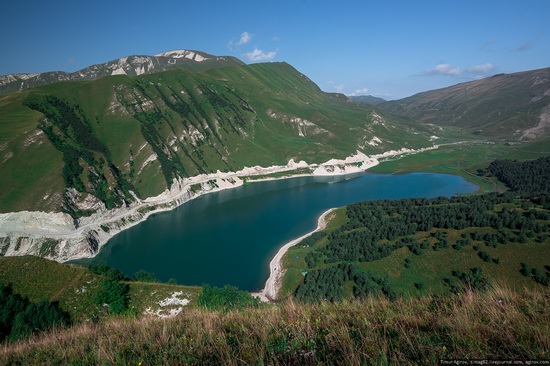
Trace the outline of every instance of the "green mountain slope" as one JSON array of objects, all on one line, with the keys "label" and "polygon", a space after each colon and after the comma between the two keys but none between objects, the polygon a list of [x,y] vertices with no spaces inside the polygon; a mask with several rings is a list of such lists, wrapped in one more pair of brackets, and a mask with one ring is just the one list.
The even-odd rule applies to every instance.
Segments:
[{"label": "green mountain slope", "polygon": [[102,207],[113,208],[135,200],[157,195],[170,187],[174,178],[218,171],[233,171],[247,166],[285,164],[291,159],[318,163],[334,158],[342,158],[361,150],[368,154],[406,147],[415,148],[431,146],[432,129],[392,117],[367,105],[352,104],[338,95],[323,93],[313,82],[285,62],[211,69],[203,72],[176,70],[136,77],[112,76],[90,81],[56,83],[0,97],[0,173],[2,189],[0,193],[0,212],[27,210],[64,211],[76,217],[87,215]]},{"label": "green mountain slope", "polygon": [[467,131],[494,138],[502,138],[518,140],[531,140],[544,138],[550,134],[550,68],[509,74],[501,74],[475,81],[458,84],[450,87],[419,93],[408,98],[382,103],[378,106],[387,111],[409,117],[420,122],[446,126],[456,126]]}]

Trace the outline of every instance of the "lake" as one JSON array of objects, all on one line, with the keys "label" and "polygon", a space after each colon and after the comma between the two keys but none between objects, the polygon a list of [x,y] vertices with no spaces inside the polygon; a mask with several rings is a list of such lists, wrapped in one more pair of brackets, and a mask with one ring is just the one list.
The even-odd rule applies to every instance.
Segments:
[{"label": "lake", "polygon": [[385,175],[363,173],[353,175],[329,177],[305,177],[259,182],[232,189],[207,194],[186,203],[171,211],[154,214],[145,221],[112,237],[95,258],[78,262],[83,264],[104,262],[130,276],[139,270],[153,272],[161,282],[173,277],[180,284],[221,286],[228,284],[250,291],[261,290],[269,274],[269,263],[280,247],[289,241],[314,229],[321,213],[328,209],[366,200],[446,196],[476,192],[478,187],[457,176],[441,174],[419,173],[400,175]]}]

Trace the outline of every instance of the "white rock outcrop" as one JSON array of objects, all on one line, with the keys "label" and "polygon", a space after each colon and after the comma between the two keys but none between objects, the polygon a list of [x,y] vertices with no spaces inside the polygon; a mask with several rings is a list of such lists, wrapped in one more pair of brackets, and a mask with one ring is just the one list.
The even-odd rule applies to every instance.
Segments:
[{"label": "white rock outcrop", "polygon": [[[235,172],[220,172],[200,175],[188,178],[180,178],[174,179],[171,186],[159,195],[141,200],[134,194],[135,201],[127,207],[121,207],[109,210],[94,197],[88,197],[81,201],[82,209],[91,208],[96,212],[90,216],[73,220],[68,214],[62,213],[31,212],[27,211],[0,214],[0,254],[11,256],[32,254],[59,261],[64,261],[95,256],[103,245],[116,234],[144,220],[151,214],[172,209],[190,200],[203,194],[241,186],[246,179],[258,176],[262,179],[275,179],[262,177],[274,173],[289,172],[289,177],[300,175],[341,175],[364,171],[378,164],[379,160],[402,155],[421,152],[439,147],[436,145],[432,147],[415,150],[405,148],[368,156],[359,151],[344,159],[333,159],[320,164],[309,164],[304,161],[296,162],[293,158],[284,166],[256,167],[247,167]],[[298,169],[303,170],[298,173],[291,174]]]}]

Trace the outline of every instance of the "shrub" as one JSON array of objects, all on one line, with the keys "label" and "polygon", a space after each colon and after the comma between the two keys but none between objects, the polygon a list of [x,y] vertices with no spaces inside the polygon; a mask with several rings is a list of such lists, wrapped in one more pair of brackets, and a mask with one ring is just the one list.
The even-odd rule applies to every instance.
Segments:
[{"label": "shrub", "polygon": [[213,287],[208,285],[204,285],[198,299],[198,305],[211,310],[216,310],[227,311],[235,309],[241,309],[253,307],[257,307],[259,304],[259,300],[252,296],[248,292],[239,290],[237,287],[227,285],[222,288]]},{"label": "shrub", "polygon": [[33,334],[40,332],[59,326],[67,326],[70,322],[70,318],[68,314],[59,308],[58,303],[50,303],[46,301],[43,301],[37,304],[33,303],[29,303],[23,312],[18,313],[14,319],[11,331],[9,337],[10,341],[13,341],[28,337]]},{"label": "shrub", "polygon": [[470,268],[470,272],[463,272],[456,270],[452,270],[452,275],[458,279],[462,282],[462,286],[453,286],[453,292],[461,292],[467,290],[487,290],[489,287],[489,283],[488,279],[482,276],[482,269],[478,267]]},{"label": "shrub", "polygon": [[108,266],[108,265],[104,263],[99,263],[101,264],[87,266],[89,267],[88,268],[92,273],[104,276],[109,279],[111,279],[115,281],[120,281],[125,279],[125,277],[123,273],[119,270]]},{"label": "shrub", "polygon": [[479,257],[485,262],[490,262],[492,261],[492,257],[487,253],[483,251],[479,251],[478,254]]},{"label": "shrub", "polygon": [[134,281],[143,282],[159,282],[155,275],[153,273],[147,272],[143,270],[139,270],[133,275],[133,279]]},{"label": "shrub", "polygon": [[521,263],[521,267],[520,272],[523,276],[530,277],[531,275],[531,267],[529,265],[525,263]]},{"label": "shrub", "polygon": [[129,286],[125,283],[117,281],[110,279],[105,279],[99,292],[95,300],[98,305],[108,304],[110,309],[112,313],[116,314],[120,314],[124,312],[128,307],[128,300]]}]

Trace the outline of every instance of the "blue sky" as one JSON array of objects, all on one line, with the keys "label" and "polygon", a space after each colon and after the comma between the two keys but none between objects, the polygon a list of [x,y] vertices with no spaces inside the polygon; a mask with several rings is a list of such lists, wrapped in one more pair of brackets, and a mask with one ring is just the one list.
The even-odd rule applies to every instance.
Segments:
[{"label": "blue sky", "polygon": [[396,99],[424,91],[492,75],[550,67],[550,32],[548,20],[550,0],[375,1],[315,0],[259,0],[107,1],[14,0],[2,5],[2,20],[0,24],[0,74],[62,70],[75,71],[90,65],[134,54],[154,54],[174,49],[195,49],[218,55],[233,55],[247,62],[286,61],[309,77],[325,91],[338,91],[347,94],[370,94],[390,99]]}]

